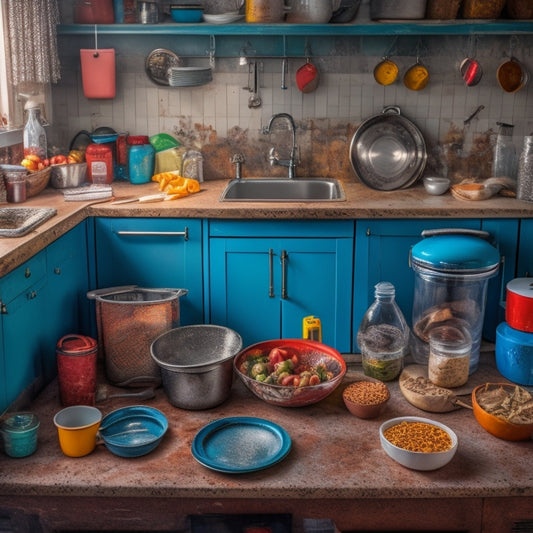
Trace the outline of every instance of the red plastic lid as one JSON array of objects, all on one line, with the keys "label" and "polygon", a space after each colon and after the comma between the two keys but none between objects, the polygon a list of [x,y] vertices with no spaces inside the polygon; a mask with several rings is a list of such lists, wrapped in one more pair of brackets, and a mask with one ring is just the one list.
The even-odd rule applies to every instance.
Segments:
[{"label": "red plastic lid", "polygon": [[138,145],[149,144],[149,137],[147,136],[128,136],[127,139],[127,143],[130,145]]},{"label": "red plastic lid", "polygon": [[77,355],[83,354],[93,350],[97,347],[97,341],[90,337],[81,335],[71,334],[70,335],[66,335],[59,340],[57,344],[57,350],[66,353]]}]

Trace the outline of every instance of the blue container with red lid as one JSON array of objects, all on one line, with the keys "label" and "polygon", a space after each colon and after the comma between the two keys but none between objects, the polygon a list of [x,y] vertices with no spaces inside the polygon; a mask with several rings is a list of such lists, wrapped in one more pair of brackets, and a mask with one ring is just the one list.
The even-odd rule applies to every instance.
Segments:
[{"label": "blue container with red lid", "polygon": [[128,154],[127,165],[127,176],[132,184],[140,184],[150,182],[154,173],[155,163],[155,150],[149,140],[149,136],[127,136],[127,150]]}]

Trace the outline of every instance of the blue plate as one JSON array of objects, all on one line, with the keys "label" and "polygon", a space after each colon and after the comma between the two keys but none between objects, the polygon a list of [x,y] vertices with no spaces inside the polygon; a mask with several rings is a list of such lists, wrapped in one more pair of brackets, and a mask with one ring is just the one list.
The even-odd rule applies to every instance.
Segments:
[{"label": "blue plate", "polygon": [[196,435],[192,444],[192,454],[199,463],[213,470],[226,473],[247,473],[267,468],[279,462],[289,453],[291,446],[291,439],[287,432],[280,426],[267,420],[251,417],[229,417],[212,422],[201,429]]}]

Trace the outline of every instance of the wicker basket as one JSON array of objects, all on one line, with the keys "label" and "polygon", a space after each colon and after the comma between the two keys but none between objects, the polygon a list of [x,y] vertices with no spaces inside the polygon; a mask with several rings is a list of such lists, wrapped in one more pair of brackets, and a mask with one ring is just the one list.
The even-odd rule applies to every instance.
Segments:
[{"label": "wicker basket", "polygon": [[464,19],[498,19],[505,5],[505,0],[464,0],[463,3],[462,14]]},{"label": "wicker basket", "polygon": [[27,192],[27,198],[29,198],[37,195],[44,190],[49,183],[52,169],[51,167],[48,167],[38,171],[31,171],[27,174],[26,178]]},{"label": "wicker basket", "polygon": [[456,19],[457,17],[462,0],[428,0],[427,7],[427,19],[438,20],[449,20]]}]

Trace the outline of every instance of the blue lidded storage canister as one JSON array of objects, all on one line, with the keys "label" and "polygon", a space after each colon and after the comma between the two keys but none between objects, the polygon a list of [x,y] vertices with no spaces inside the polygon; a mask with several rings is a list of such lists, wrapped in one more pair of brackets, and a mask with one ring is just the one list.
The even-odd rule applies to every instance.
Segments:
[{"label": "blue lidded storage canister", "polygon": [[19,458],[28,456],[34,453],[37,447],[37,442],[38,430],[40,423],[38,418],[35,414],[27,412],[14,414],[2,422],[1,431],[4,443],[4,450],[7,455],[14,458]]},{"label": "blue lidded storage canister", "polygon": [[496,364],[499,371],[504,377],[517,384],[529,386],[533,385],[533,333],[521,331],[513,328],[506,322],[503,322],[498,325],[496,332],[496,341],[495,352]]},{"label": "blue lidded storage canister", "polygon": [[497,249],[487,240],[490,236],[487,232],[461,229],[426,230],[422,234],[424,239],[411,248],[410,261],[415,275],[412,325],[413,337],[411,345],[411,353],[417,363],[427,364],[429,356],[429,333],[436,327],[444,325],[467,329],[472,339],[469,373],[473,373],[478,367],[488,281],[499,272],[500,255]]},{"label": "blue lidded storage canister", "polygon": [[154,173],[155,163],[155,148],[150,144],[148,136],[127,136],[127,150],[128,154],[127,165],[127,174],[132,184],[140,184],[150,182]]}]

